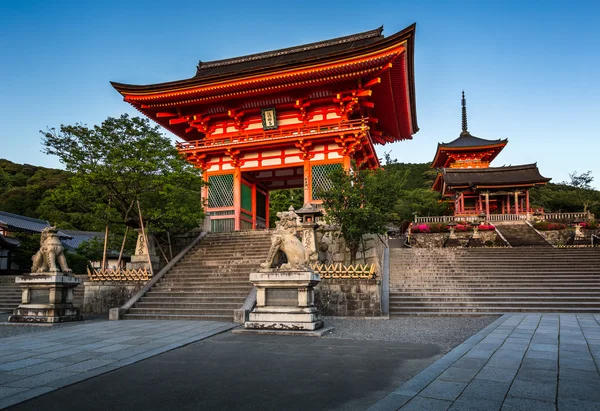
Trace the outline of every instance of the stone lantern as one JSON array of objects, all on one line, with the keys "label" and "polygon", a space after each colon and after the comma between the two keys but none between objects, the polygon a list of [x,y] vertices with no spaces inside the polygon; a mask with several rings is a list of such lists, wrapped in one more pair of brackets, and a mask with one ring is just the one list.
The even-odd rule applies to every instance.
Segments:
[{"label": "stone lantern", "polygon": [[318,260],[318,256],[316,236],[316,229],[318,225],[316,223],[316,218],[320,217],[324,214],[315,208],[312,204],[309,203],[294,212],[301,218],[302,236],[302,243],[306,251],[306,260],[309,262],[314,262]]},{"label": "stone lantern", "polygon": [[574,223],[575,231],[575,238],[578,239],[584,238],[585,236],[581,231],[582,226],[581,224],[585,222],[583,221],[578,220],[573,222]]},{"label": "stone lantern", "polygon": [[449,238],[454,239],[452,238],[456,238],[455,232],[455,228],[457,224],[455,222],[451,222],[447,224],[447,226],[449,230],[450,234],[449,233]]},{"label": "stone lantern", "polygon": [[479,226],[481,222],[477,221],[474,221],[470,224],[473,229],[473,234],[472,238],[479,238],[480,236],[478,230],[479,230]]}]

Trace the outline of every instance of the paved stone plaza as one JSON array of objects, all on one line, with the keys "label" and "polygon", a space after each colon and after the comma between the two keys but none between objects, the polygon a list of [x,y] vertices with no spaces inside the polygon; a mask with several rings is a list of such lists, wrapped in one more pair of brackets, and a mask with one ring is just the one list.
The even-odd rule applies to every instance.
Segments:
[{"label": "paved stone plaza", "polygon": [[165,321],[100,321],[0,339],[0,408],[15,404],[12,410],[42,409],[51,411],[120,409],[141,410],[181,409],[342,410],[526,410],[600,410],[600,314],[511,314],[495,319],[491,317],[403,317],[386,321],[329,319],[337,330],[323,338],[222,334],[214,335],[235,325],[227,323]]},{"label": "paved stone plaza", "polygon": [[600,315],[584,314],[515,314],[503,316],[456,348],[370,408],[371,411],[397,410],[500,410],[600,410]]},{"label": "paved stone plaza", "polygon": [[182,346],[211,336],[234,327],[236,324],[217,322],[164,321],[109,321],[75,325],[67,328],[50,329],[46,332],[22,335],[0,339],[0,409],[84,380],[100,375]]}]

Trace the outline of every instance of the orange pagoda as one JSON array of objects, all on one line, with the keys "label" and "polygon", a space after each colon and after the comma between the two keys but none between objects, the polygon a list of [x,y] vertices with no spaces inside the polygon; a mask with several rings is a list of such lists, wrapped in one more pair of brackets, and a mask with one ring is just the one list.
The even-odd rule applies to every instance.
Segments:
[{"label": "orange pagoda", "polygon": [[431,167],[439,170],[437,177],[433,184],[432,189],[440,192],[444,200],[452,202],[455,216],[464,216],[484,214],[489,217],[490,213],[503,214],[528,215],[531,211],[529,201],[529,189],[545,184],[552,179],[543,177],[535,164],[498,167],[490,167],[490,163],[508,143],[508,139],[489,140],[473,136],[468,132],[465,96],[462,92],[462,131],[459,137],[451,142],[439,144]]},{"label": "orange pagoda", "polygon": [[380,166],[374,145],[409,139],[418,131],[416,112],[413,60],[415,24],[395,34],[383,37],[383,28],[325,41],[229,59],[199,63],[194,77],[188,79],[149,85],[110,84],[135,108],[182,139],[177,145],[180,152],[201,171],[206,183],[202,196],[213,231],[227,231],[268,227],[269,191],[286,188],[304,188],[304,203],[319,203],[318,192],[331,186],[327,176],[332,169],[339,167],[348,168],[353,159],[362,167],[375,168]]}]

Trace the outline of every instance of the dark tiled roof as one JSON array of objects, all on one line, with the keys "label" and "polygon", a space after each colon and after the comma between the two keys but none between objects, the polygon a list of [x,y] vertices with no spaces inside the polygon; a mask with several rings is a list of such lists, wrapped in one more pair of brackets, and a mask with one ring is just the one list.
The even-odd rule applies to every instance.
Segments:
[{"label": "dark tiled roof", "polygon": [[440,143],[439,146],[441,148],[453,148],[474,147],[494,145],[498,144],[507,143],[508,139],[504,139],[490,140],[481,138],[471,135],[467,130],[466,132],[462,132],[460,136],[456,139],[448,143]]},{"label": "dark tiled roof", "polygon": [[71,238],[66,239],[62,239],[62,242],[67,248],[72,250],[77,249],[82,242],[95,238],[104,239],[104,233],[100,232],[85,231],[71,230],[60,230]]},{"label": "dark tiled roof", "polygon": [[19,246],[20,242],[17,238],[4,236],[0,233],[0,247],[5,246],[3,247],[10,248],[15,248]]},{"label": "dark tiled roof", "polygon": [[528,164],[524,165],[514,166],[466,169],[452,169],[448,168],[442,169],[442,177],[448,186],[453,187],[468,186],[472,187],[483,186],[502,186],[504,187],[514,185],[542,184],[552,180],[541,175],[536,164]]},{"label": "dark tiled roof", "polygon": [[47,221],[23,216],[2,211],[0,211],[0,226],[4,226],[10,231],[23,231],[33,233],[40,233],[42,230],[50,225]]},{"label": "dark tiled roof", "polygon": [[205,62],[199,62],[197,69],[196,78],[206,77],[240,72],[260,67],[271,66],[296,62],[321,57],[351,49],[374,42],[382,38],[383,27],[374,30],[333,39],[265,52],[228,59]]}]

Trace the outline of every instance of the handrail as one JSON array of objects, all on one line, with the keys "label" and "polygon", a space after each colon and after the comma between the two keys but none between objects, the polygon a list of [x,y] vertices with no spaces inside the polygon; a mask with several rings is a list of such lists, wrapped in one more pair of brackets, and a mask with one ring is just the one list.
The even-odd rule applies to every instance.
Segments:
[{"label": "handrail", "polygon": [[232,134],[217,138],[208,138],[187,142],[177,142],[176,146],[179,151],[183,151],[227,145],[234,145],[252,142],[274,140],[289,138],[296,138],[311,137],[318,134],[337,134],[349,131],[360,130],[366,126],[369,118],[363,118],[356,120],[351,120],[330,124],[321,124],[313,126],[307,126],[290,129],[281,129],[269,131],[262,131],[254,133]]},{"label": "handrail", "polygon": [[121,307],[113,308],[109,310],[109,320],[120,320],[123,314],[132,307],[142,297],[186,254],[206,236],[207,232],[201,232],[196,239],[194,239],[192,243],[179,253],[149,281],[139,290]]},{"label": "handrail", "polygon": [[[471,222],[487,218],[482,215],[452,216],[415,216],[415,223],[445,223],[462,221]],[[543,220],[574,220],[581,219],[585,220],[594,218],[593,214],[580,212],[570,212],[566,213],[545,213],[538,215],[534,216]],[[490,214],[487,219],[489,221],[513,221],[528,220],[528,215],[526,214]],[[529,218],[531,218],[533,214],[529,214]]]}]

